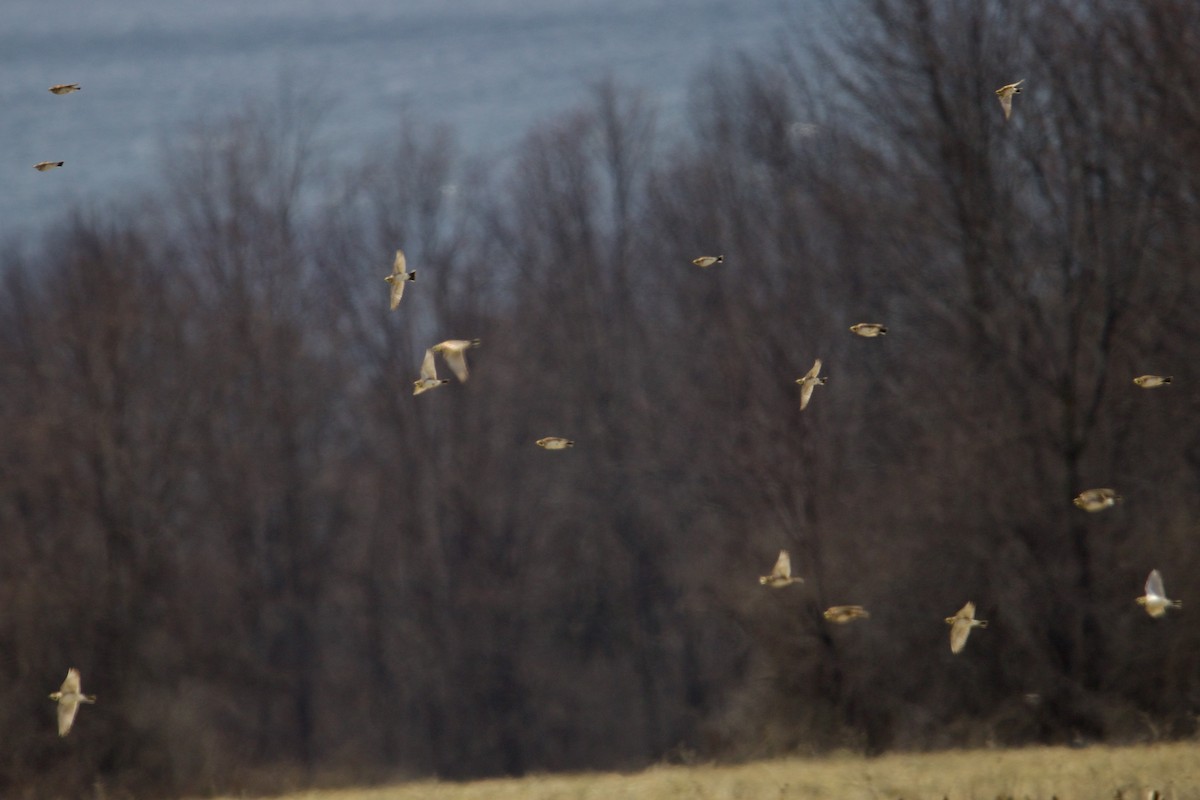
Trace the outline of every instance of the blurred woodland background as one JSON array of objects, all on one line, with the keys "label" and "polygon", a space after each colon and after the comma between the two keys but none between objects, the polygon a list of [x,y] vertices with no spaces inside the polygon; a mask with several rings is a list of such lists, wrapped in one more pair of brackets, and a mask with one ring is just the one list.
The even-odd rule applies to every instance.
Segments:
[{"label": "blurred woodland background", "polygon": [[[472,161],[446,130],[413,121],[354,169],[335,167],[319,104],[298,89],[180,135],[152,194],[70,214],[38,239],[6,242],[0,255],[0,727],[5,733],[0,790],[5,797],[77,796],[97,783],[142,797],[324,780],[636,767],[657,760],[1087,741],[1129,742],[1194,736],[1200,704],[1200,547],[1200,368],[1200,13],[1194,0],[864,1],[840,4],[841,38],[814,43],[799,36],[696,81],[689,129],[663,130],[636,89],[599,84],[582,107],[530,132],[515,159],[498,167]],[[478,338],[470,382],[411,397],[423,349],[449,337]],[[99,699],[60,741],[47,697],[72,665]],[[992,624],[952,657],[943,620],[969,599]],[[1154,621],[1133,603],[1154,566],[1185,609]],[[418,273],[397,313],[388,313],[385,276],[398,246]],[[757,584],[783,546],[806,584],[774,592]],[[1100,515],[1079,511],[1070,498],[1092,486],[1114,486],[1126,500]],[[801,416],[794,382],[819,356],[831,378]],[[832,628],[820,611],[839,602],[867,605],[871,620]],[[992,90],[1025,78],[1007,125]],[[1130,381],[1144,372],[1175,375],[1174,386],[1144,392]],[[846,330],[860,320],[887,323],[888,337],[865,341]],[[546,434],[576,439],[573,451],[547,454],[532,443]],[[725,264],[701,271],[689,259],[724,252]]]}]

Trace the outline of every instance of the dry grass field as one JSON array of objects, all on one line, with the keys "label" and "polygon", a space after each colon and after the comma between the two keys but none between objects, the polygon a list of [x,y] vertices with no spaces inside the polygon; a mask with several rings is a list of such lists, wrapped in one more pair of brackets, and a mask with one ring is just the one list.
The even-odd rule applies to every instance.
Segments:
[{"label": "dry grass field", "polygon": [[935,798],[993,800],[997,798],[1079,800],[1145,800],[1152,797],[1175,799],[1200,798],[1200,744],[1181,743],[1164,745],[1120,748],[1092,747],[1083,749],[1045,748],[948,752],[933,754],[898,754],[872,759],[848,755],[817,759],[786,759],[731,766],[661,766],[634,774],[611,773],[543,776],[462,783],[416,782],[384,788],[310,792],[290,795],[282,800],[650,800],[678,798],[706,798],[717,800],[796,798],[829,798],[839,800],[867,800]]}]

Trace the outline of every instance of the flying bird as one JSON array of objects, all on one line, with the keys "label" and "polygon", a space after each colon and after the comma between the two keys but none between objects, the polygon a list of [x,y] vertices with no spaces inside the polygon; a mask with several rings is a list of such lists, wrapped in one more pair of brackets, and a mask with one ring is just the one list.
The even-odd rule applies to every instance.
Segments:
[{"label": "flying bird", "polygon": [[1174,379],[1170,376],[1143,375],[1133,379],[1133,382],[1140,387],[1145,389],[1154,388],[1166,385],[1171,384]]},{"label": "flying bird", "polygon": [[465,358],[465,350],[480,346],[481,342],[478,338],[470,340],[447,340],[433,346],[431,350],[436,353],[440,353],[444,358],[447,364],[461,382],[465,382],[468,377],[468,370]]},{"label": "flying bird", "polygon": [[845,624],[857,619],[868,619],[870,616],[867,610],[861,605],[841,605],[831,607],[824,612],[824,618],[829,621],[838,624]]},{"label": "flying bird", "polygon": [[693,259],[692,263],[702,268],[706,268],[716,264],[723,263],[724,257],[723,255],[719,255],[715,256],[703,256]]},{"label": "flying bird", "polygon": [[877,323],[858,323],[851,326],[849,330],[858,335],[864,337],[871,338],[887,334],[887,329],[884,325]]},{"label": "flying bird", "polygon": [[1118,501],[1123,498],[1112,488],[1096,488],[1085,490],[1072,500],[1077,507],[1090,512],[1097,512],[1113,506]]},{"label": "flying bird", "polygon": [[971,631],[973,627],[986,628],[988,624],[986,620],[978,620],[974,618],[975,612],[975,606],[973,602],[967,602],[954,616],[946,618],[945,622],[951,626],[950,636],[951,648],[952,653],[957,654],[963,650]]},{"label": "flying bird", "polygon": [[47,161],[41,162],[34,165],[35,169],[41,172],[43,172],[64,166],[65,161],[59,161],[55,162]]},{"label": "flying bird", "polygon": [[1182,602],[1177,600],[1170,600],[1166,596],[1162,577],[1158,570],[1154,568],[1149,575],[1145,585],[1145,595],[1137,598],[1135,602],[1144,607],[1149,616],[1157,618],[1164,616],[1167,608],[1182,608]]},{"label": "flying bird", "polygon": [[1015,83],[1003,86],[995,91],[1003,110],[1006,121],[1010,118],[1012,109],[1012,98],[1014,94],[1021,93],[1020,85],[1024,80],[1023,78]]},{"label": "flying bird", "polygon": [[770,574],[759,578],[760,584],[776,588],[781,588],[796,583],[803,583],[803,578],[792,578],[790,558],[788,551],[784,549],[779,552],[777,560]]},{"label": "flying bird", "polygon": [[390,302],[390,309],[395,310],[400,302],[404,291],[405,283],[416,279],[416,271],[406,271],[406,259],[402,250],[397,250],[394,261],[392,274],[384,278],[391,285]]},{"label": "flying bird", "polygon": [[427,349],[422,362],[419,379],[414,382],[414,396],[448,383],[450,379],[441,379],[437,378],[434,353],[431,349]]},{"label": "flying bird", "polygon": [[815,362],[813,367],[802,377],[796,380],[801,387],[800,409],[803,411],[808,405],[815,387],[818,385],[825,385],[828,377],[818,377],[823,362],[818,358]]},{"label": "flying bird", "polygon": [[64,737],[69,733],[80,704],[85,703],[92,704],[96,702],[96,697],[92,695],[85,695],[81,693],[81,680],[79,671],[71,667],[59,691],[54,692],[49,695],[49,699],[56,701],[57,707],[58,732],[60,737]]},{"label": "flying bird", "polygon": [[536,444],[546,450],[563,450],[574,446],[575,442],[571,440],[555,436],[541,438],[535,442]]},{"label": "flying bird", "polygon": [[76,83],[70,84],[61,84],[55,85],[49,88],[50,92],[56,95],[63,95],[78,91],[81,89],[80,84]]}]

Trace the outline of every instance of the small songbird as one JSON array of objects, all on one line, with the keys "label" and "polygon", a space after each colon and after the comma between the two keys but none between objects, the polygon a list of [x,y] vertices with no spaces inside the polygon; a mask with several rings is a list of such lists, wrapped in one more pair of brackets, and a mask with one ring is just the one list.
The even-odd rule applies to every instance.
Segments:
[{"label": "small songbird", "polygon": [[34,165],[35,169],[41,172],[43,172],[64,166],[65,161],[60,161],[54,162],[46,161],[44,162],[40,162]]},{"label": "small songbird", "polygon": [[1118,501],[1123,498],[1112,488],[1096,488],[1085,490],[1072,500],[1077,507],[1090,512],[1097,512],[1113,506]]},{"label": "small songbird", "polygon": [[449,383],[450,379],[438,379],[436,372],[436,367],[434,354],[432,350],[426,350],[420,370],[420,378],[414,382],[414,396],[443,385]]},{"label": "small songbird", "polygon": [[447,364],[461,382],[465,382],[468,377],[468,370],[465,359],[465,350],[474,347],[478,347],[482,342],[478,339],[470,340],[447,340],[435,345],[431,349],[434,353],[439,353],[444,357]]},{"label": "small songbird", "polygon": [[850,331],[860,336],[870,338],[876,337],[887,333],[887,329],[884,325],[877,323],[859,323],[850,327]]},{"label": "small songbird", "polygon": [[85,703],[93,704],[97,701],[95,696],[82,694],[80,673],[76,668],[70,668],[60,690],[50,694],[49,699],[56,701],[57,705],[58,734],[63,738],[69,733],[80,704]]},{"label": "small songbird", "polygon": [[760,584],[776,588],[781,588],[796,583],[803,583],[803,578],[792,578],[790,558],[788,551],[784,549],[779,552],[777,560],[770,574],[759,578]]},{"label": "small songbird", "polygon": [[715,256],[703,256],[693,259],[692,263],[702,268],[706,268],[715,264],[723,263],[724,257],[723,255],[719,255]]},{"label": "small songbird", "polygon": [[1170,376],[1143,375],[1133,379],[1133,382],[1140,387],[1145,389],[1154,388],[1166,385],[1171,384],[1174,379]]},{"label": "small songbird", "polygon": [[818,385],[825,385],[828,377],[818,377],[823,362],[818,358],[815,362],[813,367],[802,377],[795,381],[801,386],[800,410],[804,410],[808,405],[815,387]]},{"label": "small songbird", "polygon": [[1177,600],[1170,600],[1166,596],[1162,577],[1158,570],[1154,568],[1149,575],[1145,585],[1145,595],[1137,598],[1136,602],[1144,608],[1149,615],[1156,618],[1164,616],[1167,608],[1182,608],[1182,602]]},{"label": "small songbird", "polygon": [[406,271],[406,259],[402,250],[397,250],[394,261],[392,274],[384,278],[391,285],[390,302],[390,309],[395,310],[400,302],[404,291],[405,283],[416,279],[416,271]]},{"label": "small songbird", "polygon": [[954,616],[946,618],[945,622],[951,626],[950,637],[951,651],[956,654],[962,651],[973,627],[986,628],[988,624],[986,620],[978,620],[974,618],[975,612],[975,606],[973,602],[967,602]]},{"label": "small songbird", "polygon": [[563,450],[574,446],[575,442],[562,437],[553,436],[542,438],[536,441],[536,444],[546,450]]},{"label": "small songbird", "polygon": [[81,89],[80,84],[76,83],[70,84],[61,84],[55,85],[49,88],[50,92],[57,95],[63,95],[78,91]]},{"label": "small songbird", "polygon": [[1024,80],[1023,78],[1015,83],[1003,86],[995,91],[1003,110],[1006,121],[1010,118],[1012,109],[1012,98],[1014,94],[1021,93],[1020,85]]},{"label": "small songbird", "polygon": [[831,607],[824,612],[824,618],[829,621],[838,624],[845,624],[857,619],[868,619],[870,616],[866,609],[860,605],[842,605]]}]

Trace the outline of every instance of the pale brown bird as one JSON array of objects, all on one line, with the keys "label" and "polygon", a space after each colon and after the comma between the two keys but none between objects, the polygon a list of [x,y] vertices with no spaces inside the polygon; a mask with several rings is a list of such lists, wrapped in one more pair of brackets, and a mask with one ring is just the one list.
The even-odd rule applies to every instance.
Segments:
[{"label": "pale brown bird", "polygon": [[432,350],[426,350],[420,370],[420,378],[414,382],[414,395],[418,395],[426,391],[450,383],[449,379],[438,379],[436,372],[436,367],[434,354]]},{"label": "pale brown bird", "polygon": [[715,264],[723,263],[724,257],[723,255],[719,255],[715,256],[703,256],[693,259],[692,263],[702,268],[706,268]]},{"label": "pale brown bird", "polygon": [[468,370],[465,359],[465,350],[474,347],[478,347],[482,342],[478,339],[470,340],[447,340],[435,345],[431,348],[433,352],[441,354],[449,367],[461,382],[465,382],[468,377]]},{"label": "pale brown bird", "polygon": [[867,610],[861,605],[842,605],[831,607],[824,612],[824,618],[829,621],[838,624],[845,624],[857,619],[868,619],[870,616]]},{"label": "pale brown bird", "polygon": [[876,337],[887,333],[887,329],[884,325],[877,323],[858,323],[851,326],[849,330],[860,336],[870,338]]},{"label": "pale brown bird", "polygon": [[1177,600],[1171,600],[1166,597],[1162,577],[1158,570],[1154,569],[1149,575],[1145,585],[1145,595],[1137,598],[1135,602],[1144,607],[1149,616],[1157,618],[1164,616],[1167,608],[1182,608],[1182,602]]},{"label": "pale brown bird", "polygon": [[40,162],[34,165],[35,169],[41,172],[43,172],[64,166],[65,161],[60,161],[54,162],[48,161]]},{"label": "pale brown bird", "polygon": [[1113,506],[1123,498],[1112,488],[1097,488],[1085,490],[1073,499],[1073,503],[1078,507],[1089,512],[1097,512]]},{"label": "pale brown bird", "polygon": [[56,701],[57,707],[58,732],[60,737],[64,737],[69,733],[80,704],[85,703],[93,704],[97,701],[95,696],[82,694],[80,672],[76,669],[70,668],[59,691],[54,692],[49,695],[49,699]]},{"label": "pale brown bird", "polygon": [[63,95],[78,91],[81,89],[80,84],[76,83],[70,84],[61,84],[55,85],[49,88],[50,92],[57,95]]},{"label": "pale brown bird", "polygon": [[416,271],[406,271],[406,259],[402,250],[397,250],[394,261],[392,274],[384,278],[391,285],[390,300],[390,309],[395,310],[400,302],[404,291],[405,283],[416,280]]},{"label": "pale brown bird", "polygon": [[1015,83],[1003,86],[995,91],[1003,110],[1006,121],[1010,118],[1012,109],[1012,98],[1014,94],[1021,93],[1020,85],[1024,79]]},{"label": "pale brown bird", "polygon": [[790,558],[788,551],[784,549],[779,552],[777,560],[770,574],[759,578],[760,584],[769,586],[773,588],[781,588],[796,583],[803,583],[803,578],[792,578]]},{"label": "pale brown bird", "polygon": [[951,651],[956,654],[962,651],[973,627],[986,628],[988,624],[986,620],[978,620],[974,618],[975,612],[975,606],[973,602],[968,602],[954,616],[946,618],[946,623],[951,626],[950,637]]},{"label": "pale brown bird", "polygon": [[1171,384],[1174,379],[1170,376],[1143,375],[1133,379],[1133,382],[1140,387],[1148,389]]},{"label": "pale brown bird", "polygon": [[825,385],[828,377],[818,377],[823,362],[818,358],[815,362],[813,367],[802,377],[795,381],[801,386],[800,410],[804,410],[809,403],[815,387],[819,385]]},{"label": "pale brown bird", "polygon": [[574,446],[574,441],[562,437],[553,436],[542,438],[536,441],[536,444],[546,450],[563,450]]}]

